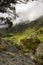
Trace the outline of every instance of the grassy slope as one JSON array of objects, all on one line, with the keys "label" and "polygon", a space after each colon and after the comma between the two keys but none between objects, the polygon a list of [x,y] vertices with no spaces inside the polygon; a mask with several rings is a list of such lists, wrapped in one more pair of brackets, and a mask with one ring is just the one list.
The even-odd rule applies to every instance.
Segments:
[{"label": "grassy slope", "polygon": [[[21,25],[21,26],[15,26],[15,29],[13,28],[13,31],[11,33],[6,33],[9,34],[8,36],[5,35],[5,37],[4,38],[8,40],[13,40],[14,42],[17,43],[19,40],[27,38],[28,36],[31,36],[36,34],[42,43],[43,42],[43,17],[35,21],[32,22],[28,24],[24,24],[23,26]],[[39,33],[41,29],[42,33]],[[9,35],[11,35],[10,37]],[[14,31],[14,30],[16,30]]]}]

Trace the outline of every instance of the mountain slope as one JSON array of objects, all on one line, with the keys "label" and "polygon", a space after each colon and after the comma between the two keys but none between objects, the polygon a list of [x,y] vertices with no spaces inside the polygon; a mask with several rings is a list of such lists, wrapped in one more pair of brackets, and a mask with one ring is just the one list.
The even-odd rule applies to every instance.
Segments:
[{"label": "mountain slope", "polygon": [[[6,31],[7,34],[6,33],[5,38],[10,39],[8,40],[14,39],[16,42],[29,36],[35,35],[36,34],[41,40],[43,43],[43,17],[40,18],[27,24],[21,23],[23,24],[15,25],[17,26],[10,28],[12,29],[6,30],[7,32]],[[8,38],[6,35],[8,34]],[[12,36],[9,37],[10,34]],[[3,32],[3,34],[4,34],[4,33]]]},{"label": "mountain slope", "polygon": [[[0,55],[2,57],[4,53],[4,62],[5,62],[5,59],[7,58],[7,59],[10,59],[8,60],[8,63],[11,62],[12,64],[14,63],[14,64],[17,64],[15,63],[15,59],[17,59],[17,62],[20,63],[18,65],[21,64],[22,65],[23,61],[25,61],[24,63],[24,65],[26,64],[28,65],[28,64],[30,65],[31,64],[32,65],[33,64],[34,65],[34,63],[37,65],[38,64],[38,65],[41,65],[42,64],[43,65],[43,61],[40,63],[40,59],[42,60],[43,58],[42,58],[43,56],[42,57],[41,56],[39,57],[39,55],[38,56],[36,55],[37,51],[40,53],[40,52],[43,53],[43,51],[41,51],[41,49],[40,49],[40,51],[39,51],[39,47],[38,47],[41,43],[43,44],[43,17],[40,18],[36,20],[31,22],[32,23],[25,24],[23,23],[15,26],[16,26],[11,28],[12,29],[6,30],[7,31],[0,34],[0,40],[1,40],[1,44],[0,44],[0,47],[2,52],[0,53]],[[10,52],[7,52],[8,55],[6,55],[6,52],[7,50],[6,50],[6,42],[5,45],[3,44],[3,39],[6,40],[11,43],[10,44],[11,46],[10,47],[8,46],[8,51],[10,51]],[[20,52],[20,54],[22,54],[22,55],[16,54],[15,57],[13,56],[13,58],[11,58],[13,53],[12,53],[12,50],[15,50],[13,52],[16,51],[17,53],[16,48],[18,49],[18,51]],[[30,62],[28,63],[26,62],[26,60],[24,60],[24,58],[30,61]],[[23,61],[21,61],[21,57],[22,57]],[[42,48],[43,46],[42,47],[40,46],[40,48],[42,48],[42,50],[43,50],[43,48]],[[19,61],[18,59],[20,59],[20,62]],[[15,45],[12,47],[12,45]],[[5,52],[2,51],[5,50]],[[2,60],[0,60],[2,62]],[[11,59],[12,61],[10,61]],[[34,61],[34,63],[32,61]],[[32,62],[32,63],[30,63],[30,62]],[[2,65],[4,65],[1,63]],[[37,48],[38,48],[38,51]],[[3,63],[6,64],[6,63]],[[11,44],[13,44],[11,45]],[[3,46],[5,46],[3,47]],[[6,57],[6,56],[8,56]],[[14,59],[14,58],[16,58]],[[14,62],[13,61],[14,60]],[[31,60],[33,60],[31,61]],[[9,43],[8,43],[9,44]],[[14,47],[14,48],[13,48]],[[12,49],[13,48],[13,49]],[[14,48],[15,48],[15,49]],[[12,50],[11,50],[12,49]],[[14,53],[15,54],[15,53]],[[10,56],[11,55],[11,56]],[[9,58],[8,58],[9,57]],[[26,58],[25,57],[26,57]],[[40,57],[41,57],[41,58]],[[2,58],[3,59],[3,58]],[[29,59],[30,58],[30,59]],[[13,60],[12,59],[13,59]],[[30,60],[31,59],[31,60]],[[38,59],[39,59],[39,60]],[[13,63],[12,62],[13,62]],[[26,63],[25,62],[26,62]],[[29,63],[30,63],[30,64]]]}]

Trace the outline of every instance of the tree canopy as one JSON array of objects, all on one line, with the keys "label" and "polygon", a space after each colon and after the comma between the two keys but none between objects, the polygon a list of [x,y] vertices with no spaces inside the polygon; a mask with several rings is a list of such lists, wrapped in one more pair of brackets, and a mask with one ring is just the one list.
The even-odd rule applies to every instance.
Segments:
[{"label": "tree canopy", "polygon": [[[13,10],[10,4],[11,4],[11,3],[15,5],[18,3],[22,3],[26,4],[29,0],[0,0],[0,12],[5,13],[7,12],[7,8],[12,9],[14,13],[15,18],[15,20],[17,15],[16,14],[16,8],[14,6]],[[10,27],[12,26],[8,23],[6,24],[9,24],[9,28]],[[32,1],[33,1],[34,0],[32,0]],[[6,21],[7,21],[7,20],[6,19]]]}]

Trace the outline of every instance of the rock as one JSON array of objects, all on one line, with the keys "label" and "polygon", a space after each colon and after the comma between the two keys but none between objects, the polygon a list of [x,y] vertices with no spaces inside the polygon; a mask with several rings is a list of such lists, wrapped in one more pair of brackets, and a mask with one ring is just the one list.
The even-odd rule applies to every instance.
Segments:
[{"label": "rock", "polygon": [[0,65],[35,65],[34,61],[33,63],[32,61],[33,60],[31,60],[28,58],[27,58],[24,56],[20,54],[15,54],[17,53],[13,54],[15,53],[9,55],[9,54],[5,52],[1,52],[0,55]]},{"label": "rock", "polygon": [[43,55],[43,42],[42,44],[41,42],[37,48],[36,54],[39,55]]},{"label": "rock", "polygon": [[35,55],[35,58],[34,58],[37,65],[43,65],[43,43],[40,43],[38,47],[37,48]]},{"label": "rock", "polygon": [[[35,64],[28,56],[28,58],[21,54],[17,48],[15,48],[17,47],[13,45],[9,42],[5,40],[2,40],[1,43],[1,47],[0,47],[2,50],[0,53],[0,65],[35,65]],[[5,44],[5,48],[3,47]],[[4,48],[1,48],[2,47]],[[7,50],[4,50],[5,49]]]}]

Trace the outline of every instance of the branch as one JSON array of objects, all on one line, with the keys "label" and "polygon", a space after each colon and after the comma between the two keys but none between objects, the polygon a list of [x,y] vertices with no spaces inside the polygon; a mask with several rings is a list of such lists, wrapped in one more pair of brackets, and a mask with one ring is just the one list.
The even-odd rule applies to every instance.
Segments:
[{"label": "branch", "polygon": [[26,4],[27,2],[25,0],[25,2],[21,0],[17,0],[18,2]]}]

